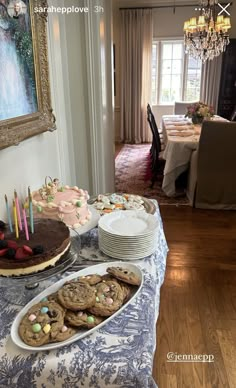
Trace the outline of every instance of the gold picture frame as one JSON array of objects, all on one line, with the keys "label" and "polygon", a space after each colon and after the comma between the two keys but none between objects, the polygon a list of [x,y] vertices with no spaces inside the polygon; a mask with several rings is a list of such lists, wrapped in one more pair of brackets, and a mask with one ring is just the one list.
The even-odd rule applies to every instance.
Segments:
[{"label": "gold picture frame", "polygon": [[[47,43],[47,0],[29,0],[28,5],[30,9],[30,16],[32,37],[34,68],[37,102],[37,111],[32,113],[16,117],[12,117],[5,120],[0,120],[0,150],[13,145],[17,145],[24,140],[47,131],[52,131],[56,130],[55,119],[51,105],[51,99],[49,77],[48,52]],[[44,12],[34,13],[35,9],[39,9]]]}]

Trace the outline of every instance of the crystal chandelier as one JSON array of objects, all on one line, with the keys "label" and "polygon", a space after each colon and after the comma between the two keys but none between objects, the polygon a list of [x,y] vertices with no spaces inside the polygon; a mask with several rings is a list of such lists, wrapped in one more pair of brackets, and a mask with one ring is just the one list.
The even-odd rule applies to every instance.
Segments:
[{"label": "crystal chandelier", "polygon": [[230,18],[222,15],[218,15],[219,9],[217,5],[219,1],[213,0],[206,0],[208,1],[201,0],[199,9],[200,13],[199,17],[193,17],[184,23],[184,41],[186,50],[189,54],[191,56],[195,58],[200,58],[204,63],[207,59],[211,60],[215,57],[220,55],[224,51],[229,43],[229,36],[228,32],[231,27]]}]

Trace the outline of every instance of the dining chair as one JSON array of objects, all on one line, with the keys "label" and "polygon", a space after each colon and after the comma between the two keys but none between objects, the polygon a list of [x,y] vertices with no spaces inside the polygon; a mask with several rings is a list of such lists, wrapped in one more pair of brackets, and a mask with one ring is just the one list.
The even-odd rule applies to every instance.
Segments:
[{"label": "dining chair", "polygon": [[174,107],[174,114],[177,115],[185,115],[187,111],[188,106],[197,102],[198,101],[176,101]]},{"label": "dining chair", "polygon": [[236,106],[235,106],[231,116],[230,119],[230,121],[235,121],[236,119]]},{"label": "dining chair", "polygon": [[151,171],[152,175],[151,180],[151,188],[153,187],[155,182],[157,179],[158,174],[163,172],[164,159],[163,159],[161,154],[162,150],[160,135],[158,129],[155,119],[150,106],[148,103],[147,108],[147,118],[152,134],[152,144],[150,149],[151,161]]},{"label": "dining chair", "polygon": [[235,151],[236,135],[236,122],[209,121],[207,120],[203,122],[198,149],[192,152],[188,181],[187,195],[193,207],[205,209],[236,209],[236,181],[235,177],[236,165],[236,155]]}]

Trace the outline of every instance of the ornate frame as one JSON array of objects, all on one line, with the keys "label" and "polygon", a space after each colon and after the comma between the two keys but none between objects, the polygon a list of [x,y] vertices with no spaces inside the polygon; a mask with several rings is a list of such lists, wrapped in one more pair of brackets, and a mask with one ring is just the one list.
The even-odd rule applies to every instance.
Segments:
[{"label": "ornate frame", "polygon": [[[33,136],[37,135],[46,131],[54,131],[56,128],[55,121],[56,121],[51,104],[51,100],[49,78],[48,58],[47,37],[47,13],[46,9],[47,5],[47,0],[29,0],[30,7],[31,23],[33,47],[36,85],[37,93],[38,111],[34,113],[22,116],[0,121],[0,150],[13,145],[17,145],[22,141]],[[45,12],[34,14],[34,7],[44,8]]]}]

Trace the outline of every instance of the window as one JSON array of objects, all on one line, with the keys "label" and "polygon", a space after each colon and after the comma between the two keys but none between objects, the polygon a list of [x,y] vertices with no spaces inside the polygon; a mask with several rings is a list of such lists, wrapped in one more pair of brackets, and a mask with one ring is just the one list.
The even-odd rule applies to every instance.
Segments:
[{"label": "window", "polygon": [[152,104],[172,105],[174,101],[181,100],[191,101],[192,100],[199,100],[200,90],[201,68],[201,61],[190,57],[184,53],[184,45],[182,40],[166,41],[157,41],[153,42],[152,53]]}]

